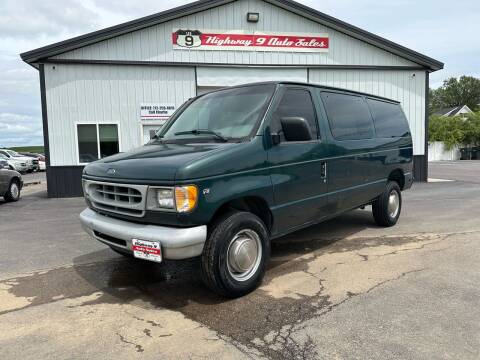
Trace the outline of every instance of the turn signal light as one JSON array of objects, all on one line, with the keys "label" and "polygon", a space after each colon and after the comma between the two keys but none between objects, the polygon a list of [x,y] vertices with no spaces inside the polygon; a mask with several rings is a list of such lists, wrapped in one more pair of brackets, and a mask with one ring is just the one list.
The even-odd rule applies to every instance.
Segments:
[{"label": "turn signal light", "polygon": [[189,185],[185,186],[175,186],[175,196],[176,210],[183,213],[192,211],[195,207],[197,203],[198,197],[198,188],[194,185]]}]

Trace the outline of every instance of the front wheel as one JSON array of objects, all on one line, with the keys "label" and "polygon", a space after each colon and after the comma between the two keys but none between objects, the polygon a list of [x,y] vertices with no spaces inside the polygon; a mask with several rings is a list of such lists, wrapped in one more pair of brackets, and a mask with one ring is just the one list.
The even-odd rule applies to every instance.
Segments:
[{"label": "front wheel", "polygon": [[401,190],[397,182],[390,181],[388,182],[385,190],[372,204],[372,212],[376,223],[380,226],[389,227],[394,226],[397,222],[401,212],[402,202]]},{"label": "front wheel", "polygon": [[267,262],[270,254],[270,243],[267,230],[263,222],[252,213],[235,211],[226,214],[218,219],[212,226],[202,254],[201,264],[202,272],[202,277],[206,285],[215,292],[222,296],[234,298],[247,294],[257,288],[263,279]]},{"label": "front wheel", "polygon": [[8,202],[11,202],[18,201],[20,197],[20,189],[19,182],[16,180],[12,180],[7,191],[4,195],[4,199]]}]

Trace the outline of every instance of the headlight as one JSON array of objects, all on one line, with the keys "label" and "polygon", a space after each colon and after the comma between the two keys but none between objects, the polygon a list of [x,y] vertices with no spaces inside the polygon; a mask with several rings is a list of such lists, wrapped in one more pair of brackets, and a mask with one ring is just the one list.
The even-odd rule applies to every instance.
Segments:
[{"label": "headlight", "polygon": [[170,188],[162,187],[150,187],[148,192],[147,207],[149,210],[166,211],[176,211],[182,213],[190,212],[195,208],[198,198],[198,188],[194,185],[189,185],[185,186],[178,186]]},{"label": "headlight", "polygon": [[168,209],[174,209],[175,205],[175,203],[172,189],[165,189],[159,188],[161,189],[156,189],[156,196],[157,204],[159,208]]}]

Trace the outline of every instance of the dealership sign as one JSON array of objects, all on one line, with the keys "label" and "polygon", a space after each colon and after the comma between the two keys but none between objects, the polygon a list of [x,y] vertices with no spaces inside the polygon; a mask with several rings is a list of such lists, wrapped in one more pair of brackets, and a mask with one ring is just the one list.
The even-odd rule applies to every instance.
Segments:
[{"label": "dealership sign", "polygon": [[167,103],[141,103],[140,106],[140,114],[141,120],[160,120],[165,121],[169,119],[174,112],[176,108],[175,109],[175,104]]},{"label": "dealership sign", "polygon": [[196,50],[230,50],[253,51],[277,51],[300,52],[328,52],[329,46],[329,38],[327,34],[270,33],[250,32],[250,33],[240,30],[236,31],[192,30],[174,30],[172,37],[173,48],[179,50],[183,49]]}]

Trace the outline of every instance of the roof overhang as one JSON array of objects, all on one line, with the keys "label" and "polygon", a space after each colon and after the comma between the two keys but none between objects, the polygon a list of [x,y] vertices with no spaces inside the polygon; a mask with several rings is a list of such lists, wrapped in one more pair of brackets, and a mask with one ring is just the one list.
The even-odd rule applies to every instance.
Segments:
[{"label": "roof overhang", "polygon": [[[176,19],[236,1],[237,0],[201,0],[189,4],[110,27],[49,45],[20,54],[22,60],[33,66],[45,59],[69,51],[96,43],[128,33]],[[269,3],[328,27],[414,62],[420,65],[430,72],[443,69],[444,64],[439,61],[369,32],[311,8],[291,0],[262,0]]]}]

